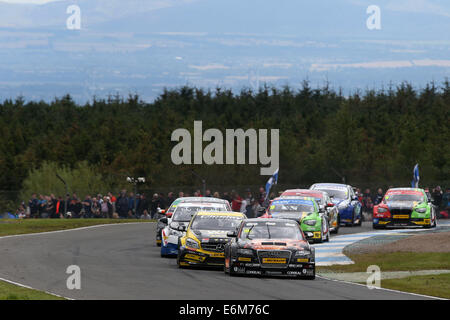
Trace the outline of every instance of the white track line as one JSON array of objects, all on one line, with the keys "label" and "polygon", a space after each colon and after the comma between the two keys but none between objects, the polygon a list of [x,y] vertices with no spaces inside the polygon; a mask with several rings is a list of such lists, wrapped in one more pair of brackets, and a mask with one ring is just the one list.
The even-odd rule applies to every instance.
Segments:
[{"label": "white track line", "polygon": [[[444,298],[432,296],[408,292],[385,288],[374,288],[370,290],[383,290],[402,294],[406,294],[420,297],[438,300],[449,300]],[[362,284],[358,283],[350,282],[342,280],[333,279],[317,275],[315,276],[317,277],[326,280],[343,283],[355,285],[362,286],[367,288],[367,285]]]}]

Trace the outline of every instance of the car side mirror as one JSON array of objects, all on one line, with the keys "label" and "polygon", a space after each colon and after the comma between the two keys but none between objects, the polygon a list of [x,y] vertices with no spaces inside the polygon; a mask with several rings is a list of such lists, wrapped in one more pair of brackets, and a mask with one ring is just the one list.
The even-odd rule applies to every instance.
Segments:
[{"label": "car side mirror", "polygon": [[260,217],[265,214],[266,210],[266,208],[264,207],[262,207],[258,209],[257,212],[256,216],[259,217]]},{"label": "car side mirror", "polygon": [[167,217],[162,217],[164,218],[160,218],[159,221],[162,223],[167,224],[168,222],[168,221]]},{"label": "car side mirror", "polygon": [[166,210],[164,209],[160,211],[161,214],[165,214]]},{"label": "car side mirror", "polygon": [[227,233],[227,237],[233,238],[237,237],[237,232],[235,231],[230,231],[228,232]]},{"label": "car side mirror", "polygon": [[323,205],[319,205],[319,212],[324,213],[325,211],[325,206]]},{"label": "car side mirror", "polygon": [[326,206],[327,207],[334,207],[334,203],[330,202],[331,203],[327,203]]}]

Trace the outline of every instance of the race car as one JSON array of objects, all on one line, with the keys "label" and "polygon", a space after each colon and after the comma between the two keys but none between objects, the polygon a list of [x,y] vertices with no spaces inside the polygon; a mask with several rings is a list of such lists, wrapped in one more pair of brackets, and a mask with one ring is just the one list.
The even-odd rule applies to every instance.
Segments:
[{"label": "race car", "polygon": [[172,215],[176,208],[179,203],[196,202],[202,202],[221,203],[226,206],[226,211],[231,211],[230,203],[226,200],[212,197],[182,197],[176,199],[170,206],[165,213],[165,217],[158,219],[156,231],[156,242],[157,246],[161,246],[162,240],[162,231],[168,224]]},{"label": "race car", "polygon": [[415,188],[391,188],[385,194],[382,201],[379,205],[374,206],[373,213],[373,228],[377,229],[389,227],[397,227],[420,226],[427,228],[436,227],[436,211],[433,205],[423,189]]},{"label": "race car", "polygon": [[308,241],[319,243],[330,240],[330,230],[327,216],[324,210],[319,209],[318,205],[314,198],[310,197],[286,196],[285,197],[275,198],[270,205],[270,206],[266,213],[260,218],[272,218],[287,219],[295,221],[300,225]]},{"label": "race car", "polygon": [[222,267],[224,263],[224,247],[231,239],[226,235],[230,231],[235,231],[242,221],[246,218],[245,214],[237,212],[206,212],[202,211],[195,214],[187,228],[184,226],[179,226],[178,230],[182,232],[186,231],[185,235],[179,239],[179,248],[177,258],[177,264],[180,268],[192,266],[209,266]]},{"label": "race car", "polygon": [[195,213],[199,211],[214,211],[218,212],[223,211],[231,211],[227,205],[221,202],[195,201],[197,202],[179,202],[171,218],[167,218],[167,225],[162,229],[161,234],[162,241],[161,246],[161,257],[176,256],[178,252],[178,241],[179,237],[185,234],[177,229],[180,226],[187,226]]},{"label": "race car", "polygon": [[290,189],[283,192],[280,197],[289,197],[294,196],[309,197],[313,197],[319,205],[319,209],[325,210],[328,220],[331,233],[338,233],[340,222],[339,210],[334,204],[329,196],[325,191],[305,189]]},{"label": "race car", "polygon": [[310,279],[315,279],[315,249],[310,246],[299,226],[296,222],[284,219],[268,219],[254,218],[243,221],[237,231],[232,231],[227,235],[234,239],[225,245],[225,259],[224,272],[232,276],[240,274],[253,275],[288,275]]},{"label": "race car", "polygon": [[360,226],[362,223],[362,205],[359,200],[353,189],[350,185],[333,183],[319,183],[311,185],[310,190],[319,190],[327,192],[330,197],[332,201],[337,207],[339,211],[340,220],[340,224],[346,226]]}]

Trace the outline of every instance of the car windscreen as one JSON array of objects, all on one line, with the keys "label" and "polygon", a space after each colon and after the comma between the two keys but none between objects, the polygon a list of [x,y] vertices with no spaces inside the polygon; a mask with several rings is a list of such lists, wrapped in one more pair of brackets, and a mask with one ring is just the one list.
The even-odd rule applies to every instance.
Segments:
[{"label": "car windscreen", "polygon": [[332,189],[318,188],[319,190],[327,192],[330,197],[337,199],[347,199],[348,197],[348,193],[346,189]]},{"label": "car windscreen", "polygon": [[260,222],[251,222],[245,223],[243,227],[241,228],[240,239],[244,240],[263,239],[283,239],[300,240],[304,240],[303,235],[298,224],[297,223],[288,221],[284,222],[276,221],[278,222],[270,222],[262,221]]},{"label": "car windscreen", "polygon": [[420,194],[389,194],[385,196],[385,202],[395,202],[399,201],[416,202],[420,202],[424,201],[424,196]]},{"label": "car windscreen", "polygon": [[239,216],[212,215],[211,215],[197,215],[192,222],[190,228],[195,231],[196,230],[216,230],[231,231],[235,230],[239,225],[243,219],[243,217]]},{"label": "car windscreen", "polygon": [[206,206],[185,206],[179,205],[175,210],[173,216],[173,221],[182,222],[189,222],[194,214],[199,211],[217,211],[215,212],[223,211],[227,211],[226,209],[226,205],[217,203],[218,204],[213,204]]},{"label": "car windscreen", "polygon": [[313,204],[297,203],[285,203],[273,202],[269,209],[269,212],[286,212],[284,213],[291,212],[313,212],[315,211],[314,206]]}]

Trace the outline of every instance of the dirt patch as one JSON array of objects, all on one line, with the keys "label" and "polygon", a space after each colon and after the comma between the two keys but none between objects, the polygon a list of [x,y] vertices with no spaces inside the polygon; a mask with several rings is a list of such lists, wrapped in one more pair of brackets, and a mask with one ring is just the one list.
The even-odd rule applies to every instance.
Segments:
[{"label": "dirt patch", "polygon": [[429,233],[421,235],[415,235],[385,244],[362,244],[357,246],[357,253],[381,253],[404,252],[450,252],[450,232],[441,232],[437,233]]}]

